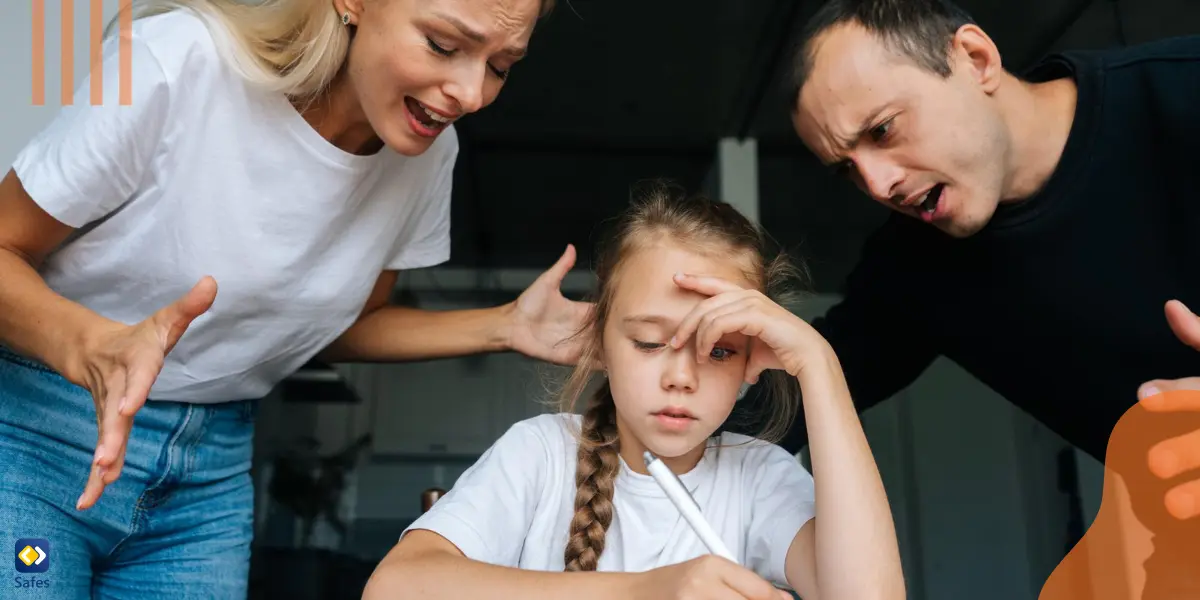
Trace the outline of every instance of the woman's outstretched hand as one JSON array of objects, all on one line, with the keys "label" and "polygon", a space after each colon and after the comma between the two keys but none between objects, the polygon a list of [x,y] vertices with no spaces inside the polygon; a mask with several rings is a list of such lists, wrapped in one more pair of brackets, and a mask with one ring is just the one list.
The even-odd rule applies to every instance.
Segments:
[{"label": "woman's outstretched hand", "polygon": [[136,412],[143,406],[163,366],[166,357],[193,321],[212,306],[217,292],[216,281],[206,276],[185,295],[138,324],[132,326],[116,323],[101,331],[92,332],[77,355],[71,379],[91,392],[95,404],[99,434],[88,483],[77,503],[77,509],[91,508],[102,494],[104,487],[117,479],[123,467],[126,448]]},{"label": "woman's outstretched hand", "polygon": [[729,281],[714,277],[677,274],[674,279],[679,287],[709,296],[695,307],[681,322],[671,344],[676,348],[682,347],[694,335],[696,339],[696,356],[699,361],[706,360],[715,344],[726,334],[739,333],[758,340],[752,345],[746,371],[746,382],[755,383],[762,371],[769,369],[781,369],[797,377],[814,351],[832,352],[827,342],[810,325],[757,290],[747,289]]},{"label": "woman's outstretched hand", "polygon": [[584,326],[592,308],[592,303],[568,300],[561,292],[562,282],[575,263],[575,248],[569,245],[558,261],[540,276],[522,293],[513,306],[509,345],[513,350],[534,358],[562,365],[575,365],[582,349],[582,341],[573,338]]}]

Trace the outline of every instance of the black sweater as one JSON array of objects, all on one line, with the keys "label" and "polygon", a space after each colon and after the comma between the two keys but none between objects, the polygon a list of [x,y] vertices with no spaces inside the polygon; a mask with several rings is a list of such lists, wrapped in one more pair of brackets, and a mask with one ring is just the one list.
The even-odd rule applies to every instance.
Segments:
[{"label": "black sweater", "polygon": [[[1079,89],[1075,119],[1058,168],[1039,194],[1017,205],[1004,205],[985,229],[968,239],[954,239],[913,218],[897,214],[870,237],[844,291],[844,300],[813,324],[831,343],[841,361],[859,412],[884,400],[911,384],[939,354],[948,358],[1078,447],[1103,461],[1108,437],[1118,419],[1135,403],[1138,386],[1149,379],[1200,376],[1200,353],[1176,340],[1162,311],[1167,300],[1178,299],[1200,312],[1200,44],[1200,36],[1105,51],[1051,55],[1022,76],[1031,82],[1073,76]],[[795,453],[807,442],[802,415],[782,444]]]}]

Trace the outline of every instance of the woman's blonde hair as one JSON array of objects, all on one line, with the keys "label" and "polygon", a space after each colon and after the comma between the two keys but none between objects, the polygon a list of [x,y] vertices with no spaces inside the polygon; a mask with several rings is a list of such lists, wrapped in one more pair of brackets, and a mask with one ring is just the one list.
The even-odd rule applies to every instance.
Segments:
[{"label": "woman's blonde hair", "polygon": [[[637,251],[666,241],[705,255],[727,257],[740,262],[745,276],[760,291],[777,302],[788,303],[786,285],[801,274],[784,252],[772,253],[766,233],[729,205],[699,196],[689,196],[671,182],[652,182],[618,221],[599,252],[595,268],[598,284],[590,320],[578,334],[582,336],[583,350],[576,367],[564,383],[559,399],[559,410],[572,413],[578,399],[591,382],[602,351],[602,337],[624,262]],[[606,531],[613,518],[614,483],[620,466],[615,404],[606,378],[590,399],[582,419],[576,469],[577,496],[564,557],[567,571],[594,571],[605,546]],[[768,390],[760,415],[752,415],[761,428],[757,437],[773,442],[780,440],[793,423],[799,404],[799,387],[795,379],[784,372],[771,370],[760,375]]]},{"label": "woman's blonde hair", "polygon": [[[182,9],[190,9],[206,20],[210,27],[218,24],[221,32],[228,35],[233,43],[226,56],[237,71],[249,81],[271,91],[281,92],[299,101],[308,101],[323,93],[340,72],[347,55],[354,28],[344,25],[331,0],[135,0],[131,2],[134,20]],[[541,0],[540,16],[544,16],[552,10],[555,0]]]}]

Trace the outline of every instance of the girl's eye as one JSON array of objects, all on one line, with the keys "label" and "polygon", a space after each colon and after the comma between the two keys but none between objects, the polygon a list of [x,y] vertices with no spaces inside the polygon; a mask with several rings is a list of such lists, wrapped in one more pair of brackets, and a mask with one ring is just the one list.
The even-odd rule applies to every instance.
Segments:
[{"label": "girl's eye", "polygon": [[655,350],[661,348],[665,346],[665,344],[659,343],[650,343],[634,340],[634,344],[637,349],[644,351],[650,351]]},{"label": "girl's eye", "polygon": [[732,357],[735,353],[733,350],[719,347],[714,347],[710,353],[710,356],[718,361],[725,360]]},{"label": "girl's eye", "polygon": [[450,56],[453,52],[453,50],[448,49],[440,45],[431,38],[427,37],[427,42],[430,48],[435,52],[442,55],[446,56]]}]

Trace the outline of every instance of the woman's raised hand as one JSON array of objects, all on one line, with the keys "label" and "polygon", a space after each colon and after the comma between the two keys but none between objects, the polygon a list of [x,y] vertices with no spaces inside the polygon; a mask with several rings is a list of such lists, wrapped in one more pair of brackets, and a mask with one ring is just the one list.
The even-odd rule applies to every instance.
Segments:
[{"label": "woman's raised hand", "polygon": [[108,323],[104,329],[90,332],[76,354],[70,379],[89,390],[95,403],[99,434],[88,483],[77,503],[77,509],[89,509],[99,498],[105,486],[114,482],[118,478],[123,467],[126,448],[136,412],[143,406],[162,368],[167,354],[171,351],[195,318],[207,311],[216,299],[217,285],[212,277],[204,277],[185,295],[138,324],[130,326],[118,323]]},{"label": "woman's raised hand", "polygon": [[576,253],[574,246],[569,245],[556,263],[529,286],[512,305],[512,321],[509,344],[513,350],[534,358],[562,365],[573,365],[578,361],[583,342],[575,337],[585,326],[593,305],[587,302],[573,301],[566,298],[561,291],[562,282],[575,263]]}]

